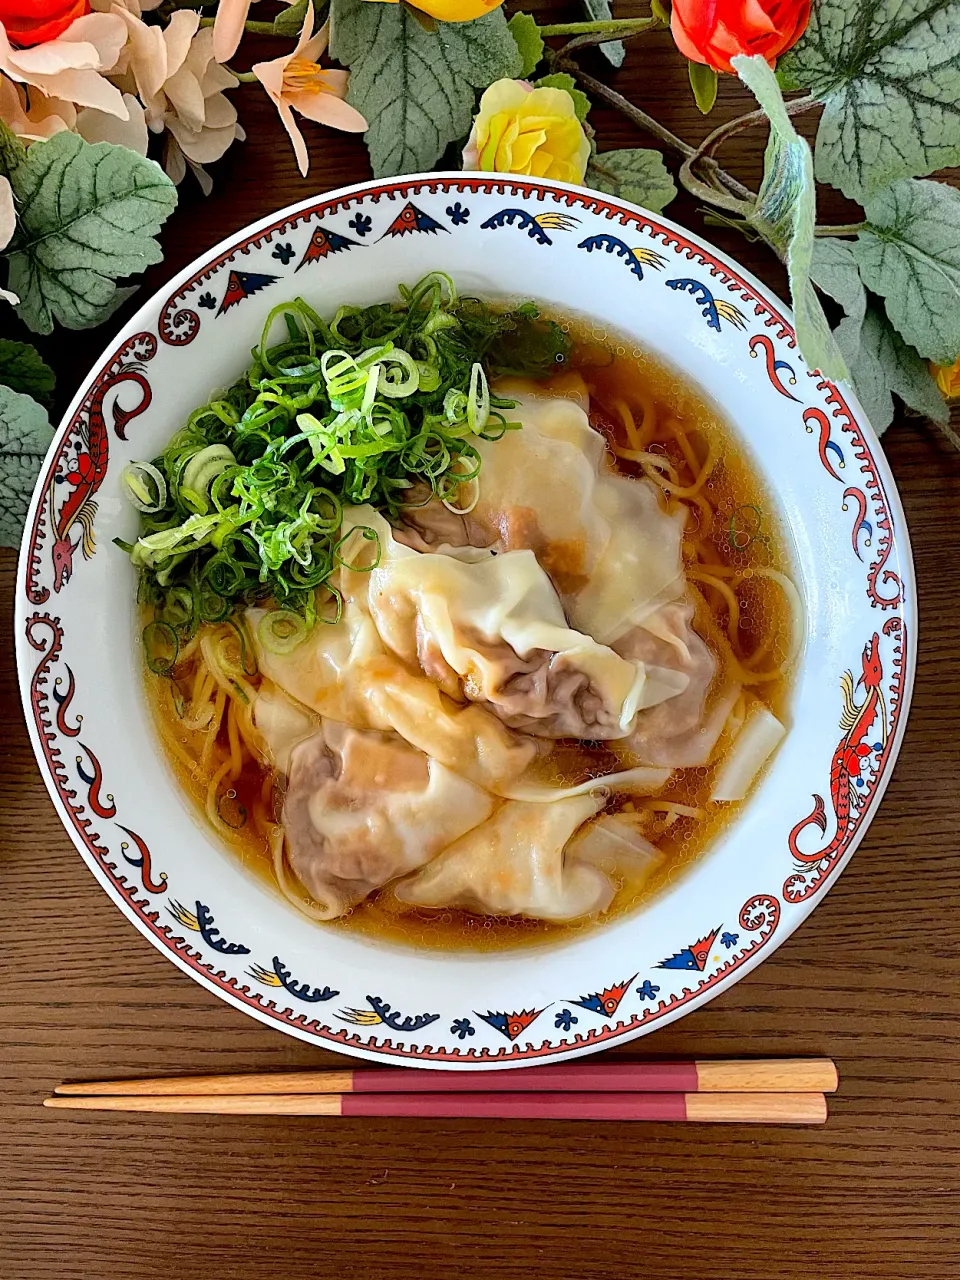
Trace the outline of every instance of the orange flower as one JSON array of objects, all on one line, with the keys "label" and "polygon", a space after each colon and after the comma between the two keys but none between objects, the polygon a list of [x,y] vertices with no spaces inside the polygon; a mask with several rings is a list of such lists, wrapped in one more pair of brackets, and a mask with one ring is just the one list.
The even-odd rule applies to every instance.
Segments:
[{"label": "orange flower", "polygon": [[802,35],[809,21],[811,0],[672,0],[671,31],[677,47],[690,60],[732,74],[731,58],[738,55],[762,55],[772,66],[778,56],[794,45]]},{"label": "orange flower", "polygon": [[0,20],[12,44],[19,47],[30,47],[54,39],[65,31],[73,21],[90,11],[89,0],[0,0]]},{"label": "orange flower", "polygon": [[328,23],[311,36],[313,22],[312,7],[308,7],[302,31],[295,49],[282,57],[253,65],[252,69],[274,103],[292,142],[300,171],[306,177],[309,165],[307,149],[294,115],[295,110],[305,117],[341,130],[359,132],[366,130],[368,122],[358,111],[344,101],[348,80],[348,72],[322,68],[316,61],[328,46]]}]

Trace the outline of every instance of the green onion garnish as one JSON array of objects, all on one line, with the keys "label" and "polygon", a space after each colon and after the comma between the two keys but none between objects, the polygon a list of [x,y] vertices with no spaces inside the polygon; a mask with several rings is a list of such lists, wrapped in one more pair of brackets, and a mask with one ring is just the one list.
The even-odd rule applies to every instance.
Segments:
[{"label": "green onion garnish", "polygon": [[[490,397],[490,380],[508,374],[537,378],[552,375],[569,354],[570,339],[530,303],[502,312],[476,298],[460,297],[448,276],[433,272],[411,288],[400,286],[401,301],[362,308],[342,306],[329,324],[302,298],[272,309],[246,375],[193,412],[158,459],[128,467],[123,486],[141,514],[141,534],[134,545],[121,544],[141,573],[140,600],[155,606],[156,628],[143,641],[155,664],[169,671],[179,648],[202,623],[225,620],[236,607],[273,600],[278,622],[260,633],[265,647],[298,643],[316,622],[332,621],[343,605],[327,581],[341,561],[343,505],[370,503],[390,521],[399,523],[409,491],[418,483],[454,509],[469,510],[477,500],[480,464],[475,438],[494,440],[516,425],[504,414],[514,403]],[[333,597],[320,606],[315,593],[324,586]]]},{"label": "green onion garnish", "polygon": [[155,621],[145,627],[142,635],[147,665],[154,674],[167,675],[175,666],[179,650],[179,642],[176,631],[167,622]]}]

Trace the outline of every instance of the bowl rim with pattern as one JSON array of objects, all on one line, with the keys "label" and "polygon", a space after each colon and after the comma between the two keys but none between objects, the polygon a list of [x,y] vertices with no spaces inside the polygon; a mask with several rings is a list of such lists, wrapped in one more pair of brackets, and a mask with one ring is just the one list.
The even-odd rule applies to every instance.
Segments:
[{"label": "bowl rim with pattern", "polygon": [[[63,419],[43,465],[27,518],[18,572],[15,621],[20,683],[31,740],[53,803],[75,845],[109,897],[155,946],[208,990],[265,1023],[316,1045],[378,1061],[447,1068],[502,1068],[562,1060],[641,1036],[700,1006],[762,962],[809,914],[858,846],[887,785],[904,732],[915,668],[917,608],[908,533],[888,464],[855,396],[805,367],[787,310],[773,294],[724,254],[668,219],[590,189],[496,173],[439,173],[361,183],[302,201],[256,222],[201,255],[146,302],[94,366]],[[300,292],[327,314],[340,304],[380,301],[433,268],[448,271],[465,292],[532,298],[603,321],[691,377],[731,422],[779,505],[806,603],[805,639],[791,697],[791,730],[743,811],[685,876],[643,911],[553,945],[490,953],[417,952],[309,922],[240,865],[196,819],[160,753],[140,685],[133,571],[111,539],[135,534],[136,515],[120,496],[119,473],[131,458],[154,456],[190,410],[243,370],[268,310]]]}]

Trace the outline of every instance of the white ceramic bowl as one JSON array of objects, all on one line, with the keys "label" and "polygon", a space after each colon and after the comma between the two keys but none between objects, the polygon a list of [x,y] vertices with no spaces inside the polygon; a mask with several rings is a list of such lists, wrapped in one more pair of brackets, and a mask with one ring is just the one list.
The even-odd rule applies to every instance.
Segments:
[{"label": "white ceramic bowl", "polygon": [[[318,1045],[389,1062],[454,1067],[508,1067],[567,1058],[647,1033],[711,999],[770,954],[811,911],[858,845],[889,779],[904,729],[915,663],[916,611],[912,565],[901,506],[876,439],[854,397],[805,368],[786,309],[762,285],[696,237],[664,219],[589,190],[508,177],[455,173],[360,185],[301,203],[238,234],[200,258],[145,305],[90,374],[47,455],[26,526],[17,590],[16,626],[22,695],[38,762],[59,814],[86,862],[113,901],[162,952],[209,990],[268,1024]],[[418,953],[316,926],[249,873],[199,825],[161,756],[144,701],[137,651],[133,569],[111,539],[134,537],[137,516],[121,497],[119,475],[127,460],[154,456],[193,408],[244,370],[266,314],[274,304],[300,294],[327,315],[343,302],[369,305],[434,268],[451,273],[462,290],[490,296],[530,297],[597,318],[686,373],[710,395],[750,449],[781,509],[806,601],[806,638],[793,694],[791,731],[742,815],[678,884],[642,912],[553,947],[490,954]]]}]

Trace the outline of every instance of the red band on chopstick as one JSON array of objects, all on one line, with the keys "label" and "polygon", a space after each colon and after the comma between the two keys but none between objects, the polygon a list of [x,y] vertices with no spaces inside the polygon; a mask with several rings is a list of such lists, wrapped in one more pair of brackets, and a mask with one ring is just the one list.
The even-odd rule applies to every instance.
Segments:
[{"label": "red band on chopstick", "polygon": [[375,1094],[354,1093],[342,1096],[340,1114],[345,1116],[462,1118],[686,1121],[687,1117],[686,1097],[681,1093],[660,1093],[644,1094],[565,1092],[543,1093],[459,1093],[455,1096],[433,1093],[402,1093]]},{"label": "red band on chopstick", "polygon": [[502,1072],[448,1072],[425,1070],[412,1071],[406,1068],[361,1069],[352,1074],[351,1093],[488,1093],[593,1091],[602,1092],[696,1092],[698,1088],[697,1065],[693,1062],[659,1063],[604,1063],[594,1064],[563,1064]]}]

